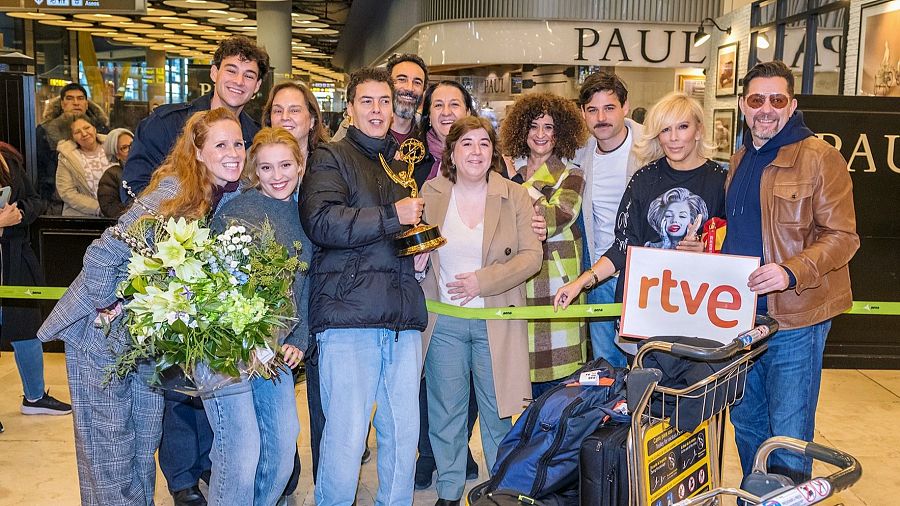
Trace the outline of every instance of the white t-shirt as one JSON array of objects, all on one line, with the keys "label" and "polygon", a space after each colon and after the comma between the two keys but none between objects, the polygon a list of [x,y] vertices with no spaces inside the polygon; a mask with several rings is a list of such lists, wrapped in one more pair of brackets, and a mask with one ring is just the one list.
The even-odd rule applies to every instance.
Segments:
[{"label": "white t-shirt", "polygon": [[598,258],[613,245],[616,216],[621,199],[627,185],[626,179],[629,155],[633,144],[633,135],[629,129],[627,138],[623,145],[611,153],[606,154],[593,151],[591,200],[593,217],[593,258]]},{"label": "white t-shirt", "polygon": [[[440,271],[438,275],[438,282],[440,293],[440,301],[449,304],[459,306],[463,299],[452,300],[446,284],[456,280],[455,276],[461,273],[474,272],[482,268],[483,233],[484,234],[483,220],[474,228],[470,228],[464,224],[459,215],[454,193],[452,193],[450,199],[444,223],[440,227],[441,233],[447,240],[447,244],[440,248]],[[484,308],[484,299],[480,297],[475,297],[465,305],[465,307]]]}]

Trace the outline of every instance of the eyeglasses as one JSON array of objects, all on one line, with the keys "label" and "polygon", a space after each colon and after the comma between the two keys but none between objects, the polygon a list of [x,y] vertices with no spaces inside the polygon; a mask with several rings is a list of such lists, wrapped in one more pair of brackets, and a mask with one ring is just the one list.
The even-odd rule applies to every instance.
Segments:
[{"label": "eyeglasses", "polygon": [[751,109],[758,109],[764,106],[767,99],[773,108],[778,109],[783,109],[789,104],[790,100],[788,96],[781,94],[773,94],[769,95],[757,94],[752,94],[745,97],[745,102]]}]

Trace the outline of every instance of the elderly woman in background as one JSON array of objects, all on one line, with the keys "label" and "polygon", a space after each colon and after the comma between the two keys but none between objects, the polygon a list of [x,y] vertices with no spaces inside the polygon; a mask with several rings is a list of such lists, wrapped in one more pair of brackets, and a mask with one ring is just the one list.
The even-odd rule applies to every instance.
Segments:
[{"label": "elderly woman in background", "polygon": [[[73,408],[76,451],[82,504],[153,505],[156,480],[155,454],[160,442],[164,401],[161,392],[149,386],[138,374],[151,373],[149,364],[140,364],[138,372],[122,377],[107,378],[107,373],[119,356],[129,350],[130,341],[117,288],[127,275],[132,250],[109,229],[87,248],[82,271],[64,294],[38,332],[41,341],[60,340],[65,342],[67,376]],[[236,193],[245,158],[243,135],[237,117],[225,108],[192,114],[164,163],[154,174],[146,190],[138,197],[141,202],[133,206],[120,218],[117,226],[124,229],[153,212],[164,217],[205,218]],[[216,474],[221,471],[214,466],[210,489],[217,487]]]},{"label": "elderly woman in background", "polygon": [[[564,160],[573,156],[577,148],[585,143],[588,133],[580,112],[574,103],[551,93],[526,94],[515,103],[504,121],[500,134],[504,155],[510,158],[511,179],[524,185],[532,199],[536,211],[546,218],[547,238],[543,244],[543,260],[541,271],[526,283],[527,305],[550,305],[557,289],[578,276],[582,267],[583,238],[580,227],[575,226],[581,207],[585,179],[581,169],[567,167]],[[529,320],[528,325],[528,341],[533,399],[579,368],[587,359],[587,329],[583,319],[558,319],[554,320]]]},{"label": "elderly woman in background", "polygon": [[[498,151],[495,133],[487,119],[465,116],[453,124],[447,135],[440,176],[426,183],[421,194],[425,202],[425,222],[439,225],[448,244],[430,253],[430,267],[425,273],[423,288],[427,298],[464,307],[488,307],[523,306],[525,302],[525,281],[540,270],[541,244],[532,228],[533,203],[525,188],[502,177],[503,164]],[[511,427],[510,417],[523,410],[523,399],[531,395],[527,363],[526,322],[510,320],[469,320],[431,313],[424,337],[426,353],[425,370],[428,400],[429,434],[437,466],[438,504],[459,504],[465,485],[467,437],[466,426],[471,375],[474,380],[485,460],[489,469],[493,468],[499,443]],[[426,268],[424,255],[416,261],[419,271]]]},{"label": "elderly woman in background", "polygon": [[120,198],[120,190],[122,178],[122,172],[132,144],[134,136],[132,132],[125,128],[118,128],[109,132],[102,146],[112,164],[104,173],[99,182],[97,193],[97,199],[103,216],[116,219],[122,215],[127,208],[127,204],[122,202]]},{"label": "elderly woman in background", "polygon": [[[576,279],[559,289],[554,299],[554,306],[564,308],[576,301],[578,295],[625,267],[627,248],[631,245],[639,246],[650,245],[664,248],[698,252],[703,249],[696,231],[711,217],[724,217],[726,170],[709,158],[714,148],[705,143],[706,134],[703,122],[703,110],[697,101],[682,93],[669,93],[649,110],[644,127],[642,138],[635,140],[638,157],[645,165],[633,175],[622,198],[618,212],[613,246],[593,265]],[[619,347],[632,354],[636,352],[634,343],[622,342],[620,337]],[[616,292],[616,301],[622,301],[625,283],[619,283]]]},{"label": "elderly woman in background", "polygon": [[84,114],[76,114],[70,126],[71,135],[69,140],[62,141],[58,146],[59,158],[56,176],[57,190],[63,202],[62,216],[100,216],[100,208],[97,196],[99,182],[104,173],[112,164],[102,146],[107,136],[97,133],[96,129]]}]

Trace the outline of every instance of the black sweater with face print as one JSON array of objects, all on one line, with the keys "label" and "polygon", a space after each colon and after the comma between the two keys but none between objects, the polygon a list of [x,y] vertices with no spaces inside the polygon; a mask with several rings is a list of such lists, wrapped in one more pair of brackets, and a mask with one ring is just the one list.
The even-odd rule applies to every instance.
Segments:
[{"label": "black sweater with face print", "polygon": [[[684,236],[688,226],[698,214],[702,216],[701,224],[711,217],[725,217],[725,199],[724,186],[727,172],[718,163],[709,160],[697,168],[685,171],[673,169],[664,157],[645,165],[633,175],[624,193],[616,216],[615,239],[612,245],[603,256],[611,260],[617,271],[624,271],[628,246],[640,246],[673,249]],[[622,301],[624,283],[619,283],[616,292],[616,301]]]}]

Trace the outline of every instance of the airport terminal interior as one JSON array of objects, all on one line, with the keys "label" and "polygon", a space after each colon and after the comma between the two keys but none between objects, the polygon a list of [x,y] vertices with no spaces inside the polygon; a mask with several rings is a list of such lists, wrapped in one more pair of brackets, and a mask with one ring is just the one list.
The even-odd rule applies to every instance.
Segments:
[{"label": "airport terminal interior", "polygon": [[[437,175],[447,134],[416,127],[438,84],[452,82],[490,130],[504,131],[504,122],[519,119],[517,104],[533,94],[552,95],[587,119],[590,97],[582,104],[581,91],[599,75],[613,75],[627,87],[627,124],[642,123],[648,110],[677,93],[700,108],[705,153],[720,171],[734,170],[735,156],[759,139],[753,114],[781,114],[796,106],[811,134],[841,154],[850,178],[858,249],[848,262],[827,268],[850,276],[853,299],[834,316],[824,346],[822,379],[815,421],[815,442],[856,457],[863,471],[860,480],[820,504],[877,506],[900,503],[896,471],[900,463],[900,272],[900,220],[895,212],[900,183],[900,0],[0,0],[0,155],[13,160],[40,196],[40,207],[16,236],[3,235],[0,328],[0,506],[89,504],[80,489],[72,415],[26,414],[20,358],[14,326],[19,321],[7,307],[24,305],[46,320],[66,287],[77,281],[85,251],[125,210],[112,215],[96,200],[101,174],[79,140],[75,124],[143,144],[176,133],[156,124],[152,140],[136,138],[154,119],[223,93],[216,81],[224,74],[212,57],[223,42],[244,35],[268,54],[270,70],[252,89],[224,92],[248,95],[237,108],[220,102],[241,118],[279,126],[269,115],[275,90],[284,83],[299,82],[318,112],[325,138],[369,130],[348,118],[356,109],[348,91],[355,70],[388,65],[394,55],[417,55],[401,63],[428,67],[422,89],[406,118],[413,126],[409,132],[391,132],[400,143],[408,136],[438,158],[429,179]],[[299,422],[299,484],[276,504],[315,505],[306,374],[301,374],[293,390]],[[760,62],[781,61],[795,81],[788,109],[777,92],[754,95],[762,105],[750,104],[744,76]],[[43,342],[45,398],[68,405],[72,400],[63,341]],[[94,207],[86,211],[54,192],[68,159],[81,159]],[[810,230],[821,232],[830,213],[810,211],[810,197],[824,185],[814,179],[789,188],[775,184],[776,202],[801,203],[797,219],[818,220]],[[697,470],[686,465],[666,478],[667,495],[648,483],[640,496],[649,506],[669,506],[703,490],[677,490]],[[375,430],[369,430],[370,461],[362,463],[355,505],[373,505],[379,490]],[[724,413],[721,486],[737,487],[742,479],[733,427]],[[469,445],[479,467],[478,478],[465,481],[466,492],[490,478],[477,423]],[[157,470],[154,504],[196,506],[207,504],[174,498],[161,471]],[[88,115],[56,131],[72,89],[86,101],[75,110]],[[562,273],[553,291],[585,272],[600,284],[589,262],[569,280],[557,251],[543,260]],[[440,497],[434,482],[414,491],[413,504],[455,504]],[[820,287],[786,269],[784,290],[797,294]],[[599,136],[600,125],[587,124],[584,137],[606,155]],[[778,221],[779,238],[790,237],[797,220]],[[838,468],[816,461],[812,476],[827,476]],[[559,189],[561,181],[529,189],[531,196]],[[115,317],[122,308],[112,303],[97,314]],[[38,269],[42,287],[19,271]],[[706,244],[718,253],[715,223]],[[117,157],[127,172],[129,143]],[[520,153],[506,155],[513,174]],[[23,244],[36,254],[20,262]],[[223,178],[215,191],[232,192]],[[413,186],[413,161],[409,163],[407,182]],[[198,490],[208,496],[209,486],[201,479]],[[816,270],[801,259],[794,268]],[[54,157],[52,170],[45,167],[50,150]],[[382,157],[380,164],[399,183]],[[590,201],[577,203],[589,214]],[[550,292],[542,304],[554,304]]]}]

